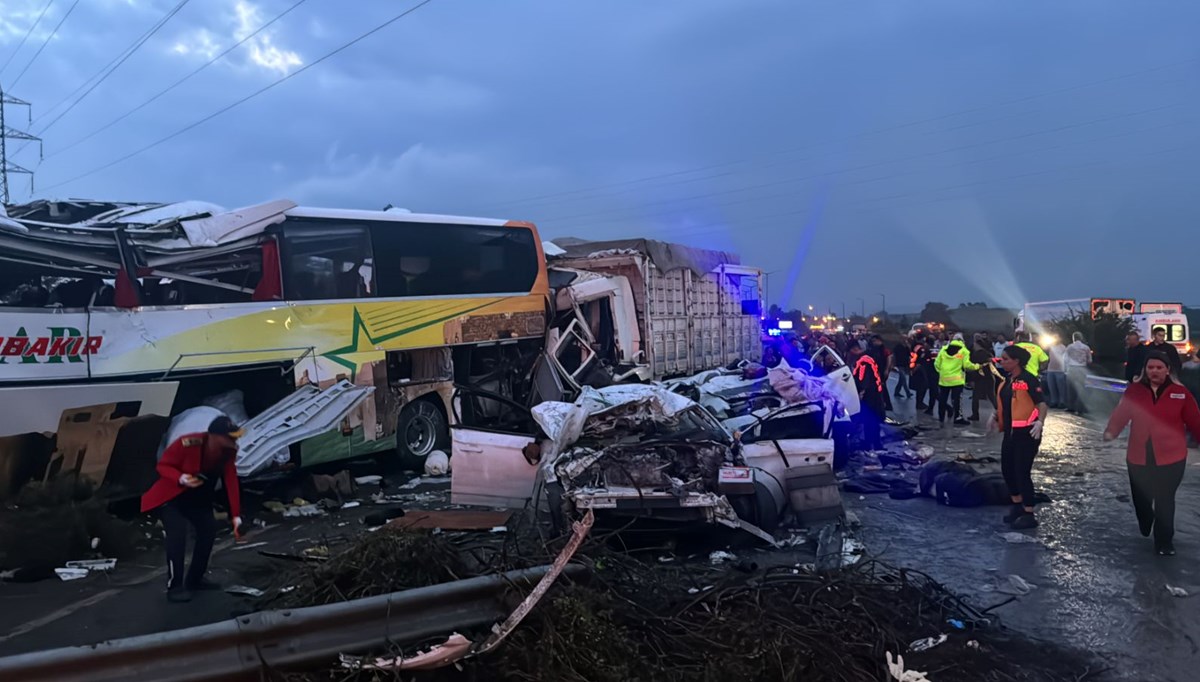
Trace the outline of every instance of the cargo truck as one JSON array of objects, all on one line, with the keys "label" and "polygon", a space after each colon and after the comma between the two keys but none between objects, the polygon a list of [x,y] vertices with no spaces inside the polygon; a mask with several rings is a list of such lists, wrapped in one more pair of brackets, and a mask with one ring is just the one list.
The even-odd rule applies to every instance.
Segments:
[{"label": "cargo truck", "polygon": [[762,274],[759,269],[741,265],[737,255],[645,239],[592,242],[573,239],[554,240],[554,249],[546,247],[559,322],[551,332],[550,354],[559,358],[575,381],[584,384],[588,369],[597,359],[608,363],[615,379],[648,381],[694,374],[742,360],[761,360]]}]

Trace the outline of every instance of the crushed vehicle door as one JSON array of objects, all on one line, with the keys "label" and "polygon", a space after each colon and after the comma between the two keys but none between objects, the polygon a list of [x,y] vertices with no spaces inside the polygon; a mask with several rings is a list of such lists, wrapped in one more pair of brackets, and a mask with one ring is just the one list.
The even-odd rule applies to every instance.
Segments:
[{"label": "crushed vehicle door", "polygon": [[828,346],[823,346],[813,354],[812,361],[814,366],[822,368],[828,379],[827,385],[829,392],[833,394],[845,409],[847,416],[856,415],[860,410],[860,406],[857,385],[854,379],[852,370],[834,350]]},{"label": "crushed vehicle door", "polygon": [[459,385],[456,389],[453,405],[456,413],[451,431],[452,450],[451,471],[451,504],[522,509],[533,498],[538,479],[541,450],[537,438],[539,431],[527,407],[504,396],[481,389]]}]

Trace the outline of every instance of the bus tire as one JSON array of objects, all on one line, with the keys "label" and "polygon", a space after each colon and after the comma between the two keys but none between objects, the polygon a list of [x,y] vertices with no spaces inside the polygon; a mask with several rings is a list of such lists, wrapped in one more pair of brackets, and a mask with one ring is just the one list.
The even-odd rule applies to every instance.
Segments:
[{"label": "bus tire", "polygon": [[398,417],[396,435],[397,450],[402,465],[420,470],[429,454],[438,449],[449,452],[450,439],[447,419],[443,412],[429,400],[415,400],[404,407]]}]

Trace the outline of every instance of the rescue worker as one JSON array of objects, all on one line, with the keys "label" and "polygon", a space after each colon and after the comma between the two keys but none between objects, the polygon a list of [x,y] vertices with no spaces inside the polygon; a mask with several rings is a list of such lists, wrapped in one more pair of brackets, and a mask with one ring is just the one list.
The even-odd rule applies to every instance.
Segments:
[{"label": "rescue worker", "polygon": [[1030,529],[1038,526],[1035,514],[1035,496],[1032,479],[1032,466],[1038,450],[1048,409],[1038,378],[1028,371],[1029,353],[1021,346],[1009,346],[1003,353],[1000,360],[1003,376],[997,391],[997,411],[991,422],[992,429],[1003,433],[1001,453],[1002,471],[1014,508],[1002,519],[1016,529]]},{"label": "rescue worker", "polygon": [[954,425],[966,426],[971,423],[962,417],[961,401],[968,372],[978,370],[979,366],[971,361],[970,354],[964,343],[962,334],[958,333],[938,354],[935,360],[934,367],[938,375],[938,394],[939,420],[943,427],[949,414],[954,415]]},{"label": "rescue worker", "polygon": [[886,392],[879,366],[875,359],[860,347],[852,346],[850,352],[854,377],[857,385],[860,401],[860,410],[856,416],[863,429],[864,447],[868,450],[882,450],[881,427],[884,417]]},{"label": "rescue worker", "polygon": [[1131,426],[1126,456],[1133,503],[1141,534],[1147,538],[1153,533],[1156,552],[1162,556],[1173,556],[1176,552],[1173,544],[1175,505],[1175,495],[1185,473],[1188,452],[1187,431],[1200,440],[1200,408],[1192,394],[1170,376],[1169,358],[1160,353],[1151,352],[1146,355],[1143,370],[1137,380],[1129,384],[1120,402],[1110,418],[1103,435],[1105,442],[1115,439],[1127,426]]},{"label": "rescue worker", "polygon": [[1032,343],[1030,334],[1026,332],[1022,332],[1016,335],[1016,341],[1015,345],[1022,348],[1030,355],[1030,359],[1026,368],[1029,373],[1036,377],[1040,376],[1043,369],[1048,366],[1050,358],[1044,350],[1036,344]]},{"label": "rescue worker", "polygon": [[[240,492],[236,468],[237,440],[242,432],[228,416],[221,415],[212,419],[205,432],[181,434],[168,444],[157,465],[158,479],[142,497],[141,506],[142,513],[158,509],[163,523],[168,569],[167,600],[177,603],[191,601],[193,591],[221,589],[219,585],[205,578],[216,533],[216,525],[213,510],[216,482],[219,476],[224,485],[235,535],[240,532],[241,521]],[[192,561],[188,571],[184,571],[187,531],[189,524],[196,533]]]}]

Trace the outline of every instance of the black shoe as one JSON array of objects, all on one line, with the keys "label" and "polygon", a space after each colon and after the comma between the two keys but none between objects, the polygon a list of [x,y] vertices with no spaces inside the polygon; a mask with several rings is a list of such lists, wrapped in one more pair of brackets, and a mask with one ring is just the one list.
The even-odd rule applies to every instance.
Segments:
[{"label": "black shoe", "polygon": [[925,410],[929,407],[923,402],[918,402],[916,405],[916,409],[919,410]]},{"label": "black shoe", "polygon": [[968,419],[972,422],[979,422],[981,417],[977,415],[973,415]]},{"label": "black shoe", "polygon": [[1161,543],[1161,544],[1156,543],[1156,551],[1159,556],[1176,556],[1176,551],[1172,542]]},{"label": "black shoe", "polygon": [[933,417],[934,415],[933,411],[931,410],[927,410],[923,412],[926,416]]},{"label": "black shoe", "polygon": [[192,593],[189,590],[181,588],[174,588],[167,591],[167,600],[172,603],[186,603],[191,601],[193,597]]},{"label": "black shoe", "polygon": [[968,426],[972,423],[966,419],[960,417],[954,420],[954,425],[959,426]]},{"label": "black shoe", "polygon": [[202,578],[193,582],[188,582],[186,586],[189,591],[217,591],[222,589],[221,585],[206,578]]},{"label": "black shoe", "polygon": [[1011,525],[1020,517],[1024,514],[1024,510],[1022,504],[1014,504],[1011,509],[1003,518],[1003,523]]},{"label": "black shoe", "polygon": [[1012,524],[1012,528],[1019,530],[1023,530],[1036,528],[1039,524],[1034,514],[1030,512],[1023,511],[1022,514],[1015,519]]}]

